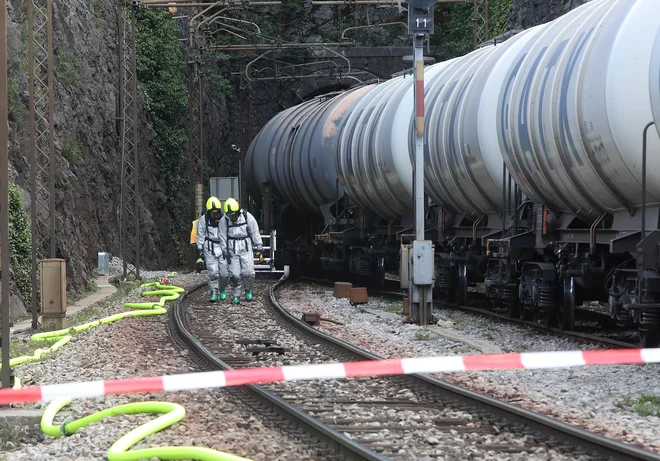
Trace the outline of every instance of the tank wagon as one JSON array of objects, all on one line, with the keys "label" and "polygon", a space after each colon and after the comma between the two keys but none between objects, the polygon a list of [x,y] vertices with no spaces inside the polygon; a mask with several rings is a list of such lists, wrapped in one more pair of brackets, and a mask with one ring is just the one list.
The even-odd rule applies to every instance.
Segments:
[{"label": "tank wagon", "polygon": [[[594,0],[552,22],[526,30],[501,44],[482,48],[465,56],[425,67],[426,130],[425,165],[427,238],[435,240],[436,294],[464,304],[469,287],[482,282],[489,302],[525,319],[541,315],[547,323],[572,329],[576,307],[589,300],[609,303],[611,316],[621,326],[637,325],[644,346],[660,344],[660,4],[657,0]],[[390,272],[398,272],[402,244],[414,237],[412,217],[413,81],[409,75],[313,99],[278,114],[266,124],[250,145],[245,161],[247,185],[259,202],[265,226],[278,227],[279,265],[288,264],[300,271],[320,270],[364,277],[381,284]]]}]

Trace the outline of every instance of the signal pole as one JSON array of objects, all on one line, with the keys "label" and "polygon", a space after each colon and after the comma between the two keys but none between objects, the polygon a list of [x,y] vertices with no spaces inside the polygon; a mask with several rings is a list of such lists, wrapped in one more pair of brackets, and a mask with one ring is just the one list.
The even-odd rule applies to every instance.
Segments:
[{"label": "signal pole", "polygon": [[433,242],[425,239],[425,211],[424,162],[425,113],[424,102],[424,69],[423,46],[424,36],[434,34],[434,6],[437,0],[407,0],[408,6],[408,29],[413,38],[414,74],[415,149],[413,167],[413,183],[415,238],[409,256],[409,299],[411,316],[413,320],[421,325],[427,325],[432,312],[432,290],[434,275],[434,251]]}]

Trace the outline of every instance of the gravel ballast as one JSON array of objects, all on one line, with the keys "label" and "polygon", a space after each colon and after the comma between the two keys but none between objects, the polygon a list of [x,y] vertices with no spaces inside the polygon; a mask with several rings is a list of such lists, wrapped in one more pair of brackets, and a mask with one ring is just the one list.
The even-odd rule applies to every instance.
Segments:
[{"label": "gravel ballast", "polygon": [[[59,414],[55,422],[77,419],[103,409],[124,403],[157,400],[179,403],[186,409],[186,416],[182,421],[146,439],[134,448],[191,445],[210,448],[257,460],[319,460],[324,458],[316,455],[314,449],[308,449],[292,436],[245,403],[245,392],[238,388],[162,394],[140,394],[93,399],[75,400]],[[174,345],[168,335],[168,315],[150,317],[128,318],[75,335],[72,341],[55,354],[40,362],[18,366],[15,371],[25,385],[35,385],[123,378],[144,377],[200,371],[186,351]],[[109,418],[82,429],[70,437],[54,438],[42,435],[21,440],[16,449],[2,453],[7,461],[28,460],[32,461],[49,460],[73,461],[106,459],[107,449],[122,436],[139,425],[155,418],[151,415],[133,415]],[[158,298],[139,298],[139,290],[133,290],[126,299],[118,300],[101,307],[95,306],[94,319],[124,311],[123,302],[149,300]],[[189,274],[173,276],[170,283],[186,288],[190,288],[206,280],[204,275]],[[45,408],[45,404],[23,406]]]},{"label": "gravel ballast", "polygon": [[[560,369],[452,373],[437,376],[446,380],[607,436],[660,453],[660,418],[653,416],[640,416],[630,404],[644,394],[660,396],[660,368],[656,365],[623,365],[619,366],[597,366]],[[324,318],[345,323],[341,325],[321,321],[320,329],[384,357],[390,358],[441,355],[475,355],[483,352],[463,343],[446,339],[416,325],[404,324],[403,317],[394,313],[401,308],[401,302],[371,295],[369,303],[363,306],[351,306],[348,300],[334,298],[330,287],[304,282],[291,282],[277,292],[280,303],[298,317],[304,312],[317,312]],[[570,339],[541,334],[528,328],[496,322],[480,316],[445,309],[436,312],[442,318],[438,323],[441,328],[493,344],[504,352],[530,352],[593,349],[598,347]],[[379,311],[376,315],[362,308]]]},{"label": "gravel ballast", "polygon": [[[597,456],[575,454],[574,447],[568,447],[526,428],[477,411],[473,408],[447,398],[441,398],[435,393],[404,378],[379,377],[340,380],[300,381],[263,384],[263,387],[316,417],[336,430],[392,460],[408,461],[437,459],[454,460],[468,459],[525,460],[602,459]],[[232,366],[240,368],[325,363],[346,360],[350,358],[320,344],[315,339],[277,320],[265,305],[266,282],[258,282],[255,287],[255,297],[252,302],[236,305],[226,302],[217,309],[208,303],[206,292],[195,292],[186,299],[185,314],[192,333],[211,351]],[[286,352],[255,352],[265,344],[283,347]],[[447,348],[457,347],[457,343],[447,342]]]}]

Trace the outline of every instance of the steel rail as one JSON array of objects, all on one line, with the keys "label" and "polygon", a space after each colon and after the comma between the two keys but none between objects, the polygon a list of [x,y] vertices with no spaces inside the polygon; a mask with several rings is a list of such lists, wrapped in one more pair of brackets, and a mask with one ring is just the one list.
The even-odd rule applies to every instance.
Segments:
[{"label": "steel rail", "polygon": [[[353,461],[387,461],[387,459],[352,440],[319,421],[315,418],[269,392],[261,386],[255,385],[247,385],[247,387],[261,403],[273,408],[279,416],[296,424],[309,434],[326,443],[347,459]],[[208,285],[204,283],[185,293],[173,304],[170,314],[170,319],[173,323],[175,332],[191,350],[213,369],[228,370],[234,369],[219,358],[205,347],[191,332],[185,314],[185,303],[190,294]]]},{"label": "steel rail", "polygon": [[[413,374],[407,376],[421,384],[436,391],[442,395],[482,409],[505,419],[527,425],[540,432],[580,446],[587,450],[593,450],[604,456],[622,460],[660,460],[660,454],[655,453],[596,434],[537,413],[449,383],[426,374]],[[275,291],[286,283],[286,278],[282,277],[278,282],[270,287],[268,299],[275,312],[289,323],[305,333],[314,335],[322,343],[333,346],[343,353],[353,354],[357,360],[386,360],[381,357],[340,339],[315,329],[293,315],[280,305],[275,295]]]}]

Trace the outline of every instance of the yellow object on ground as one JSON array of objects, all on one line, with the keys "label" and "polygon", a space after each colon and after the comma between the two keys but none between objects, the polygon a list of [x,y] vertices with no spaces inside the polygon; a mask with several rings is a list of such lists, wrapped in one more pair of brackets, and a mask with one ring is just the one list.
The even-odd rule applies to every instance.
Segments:
[{"label": "yellow object on ground", "polygon": [[[66,421],[58,425],[53,424],[58,412],[70,403],[71,399],[56,399],[47,406],[41,421],[42,432],[52,437],[68,436],[92,423],[97,422],[105,418],[125,414],[154,413],[160,416],[134,429],[122,437],[109,448],[108,461],[135,461],[157,457],[162,460],[182,460],[193,459],[203,461],[252,461],[248,459],[202,447],[155,447],[128,451],[135,445],[150,435],[169,427],[185,418],[185,409],[180,405],[169,402],[138,402],[121,405],[106,409],[74,421]],[[141,288],[155,287],[155,290],[141,292],[141,296],[161,296],[157,303],[152,302],[140,303],[127,303],[123,306],[136,310],[117,314],[92,322],[62,330],[36,334],[31,337],[31,341],[58,340],[49,349],[37,349],[32,356],[21,356],[10,361],[11,367],[25,363],[40,360],[45,354],[54,352],[71,340],[71,335],[99,325],[113,322],[129,316],[141,316],[160,315],[168,312],[164,307],[166,302],[176,300],[185,290],[179,287],[154,282],[141,285]],[[20,388],[20,380],[16,376],[14,388]]]}]

